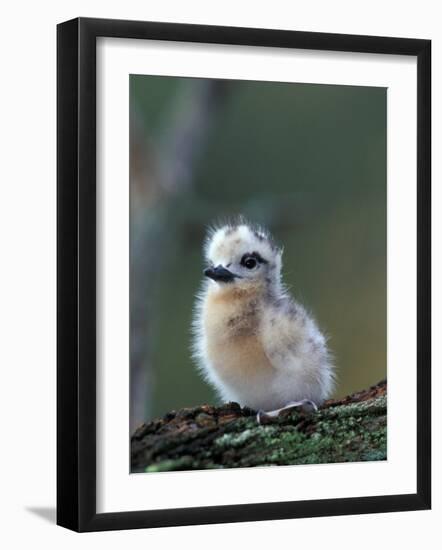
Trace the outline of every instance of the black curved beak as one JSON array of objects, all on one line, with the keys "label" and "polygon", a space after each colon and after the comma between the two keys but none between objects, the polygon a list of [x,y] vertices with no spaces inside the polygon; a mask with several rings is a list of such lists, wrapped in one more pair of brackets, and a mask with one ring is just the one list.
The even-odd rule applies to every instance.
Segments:
[{"label": "black curved beak", "polygon": [[220,266],[206,268],[204,271],[204,275],[216,281],[221,282],[227,282],[225,283],[232,282],[237,276],[231,272],[227,269],[219,265]]}]

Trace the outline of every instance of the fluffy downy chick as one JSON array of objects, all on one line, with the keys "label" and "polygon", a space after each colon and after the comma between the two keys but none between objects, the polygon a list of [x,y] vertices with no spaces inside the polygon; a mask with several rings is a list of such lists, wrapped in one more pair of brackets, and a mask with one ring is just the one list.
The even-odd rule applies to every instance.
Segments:
[{"label": "fluffy downy chick", "polygon": [[278,413],[279,409],[310,401],[318,405],[330,396],[333,388],[333,369],[325,338],[305,309],[288,295],[281,283],[282,249],[276,246],[267,231],[244,223],[223,226],[210,232],[203,249],[208,266],[203,273],[206,277],[196,305],[194,323],[194,353],[204,377],[215,387],[223,400],[236,402],[254,409]]}]

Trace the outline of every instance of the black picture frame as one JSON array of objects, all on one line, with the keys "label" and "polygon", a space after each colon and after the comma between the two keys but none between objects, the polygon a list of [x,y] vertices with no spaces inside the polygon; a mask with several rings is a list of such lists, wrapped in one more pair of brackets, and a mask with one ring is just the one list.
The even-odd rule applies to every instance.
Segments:
[{"label": "black picture frame", "polygon": [[[430,256],[431,198],[431,40],[331,34],[322,33],[132,21],[80,18],[62,23],[57,27],[57,165],[58,194],[57,205],[58,238],[57,243],[57,365],[57,524],[76,531],[92,531],[324,516],[418,510],[429,509],[431,505],[431,301],[431,260]],[[110,513],[96,513],[96,238],[96,37],[109,37],[189,42],[403,55],[417,57],[417,364],[417,493],[353,498],[233,505]]]}]

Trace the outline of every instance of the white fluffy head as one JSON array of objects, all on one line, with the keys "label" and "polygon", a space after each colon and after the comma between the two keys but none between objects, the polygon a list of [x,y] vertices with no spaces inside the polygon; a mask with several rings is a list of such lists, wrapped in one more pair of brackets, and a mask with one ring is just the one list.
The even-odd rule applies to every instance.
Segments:
[{"label": "white fluffy head", "polygon": [[243,288],[251,284],[258,284],[274,289],[280,286],[282,262],[282,249],[276,245],[268,231],[261,227],[253,225],[241,220],[238,224],[232,223],[210,230],[204,248],[206,263],[213,268],[220,267],[225,268],[235,275],[235,279],[229,283]]}]

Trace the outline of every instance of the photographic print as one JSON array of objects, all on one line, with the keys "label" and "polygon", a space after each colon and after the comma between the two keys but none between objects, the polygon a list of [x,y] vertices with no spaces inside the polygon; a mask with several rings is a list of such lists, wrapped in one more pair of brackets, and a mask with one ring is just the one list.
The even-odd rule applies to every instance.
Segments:
[{"label": "photographic print", "polygon": [[80,532],[420,510],[431,508],[431,46],[430,40],[155,22],[77,18],[57,26],[57,524]]},{"label": "photographic print", "polygon": [[375,87],[174,77],[133,74],[129,76],[130,96],[130,419],[131,473],[387,460],[386,191],[387,135],[387,88]]}]

